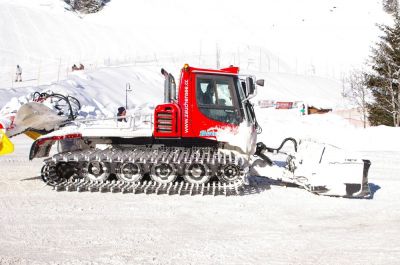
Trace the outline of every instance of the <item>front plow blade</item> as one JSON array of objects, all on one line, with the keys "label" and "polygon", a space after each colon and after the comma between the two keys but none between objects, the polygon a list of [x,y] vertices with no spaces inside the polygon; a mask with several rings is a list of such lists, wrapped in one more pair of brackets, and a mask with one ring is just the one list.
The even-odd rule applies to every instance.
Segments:
[{"label": "front plow blade", "polygon": [[4,133],[0,130],[0,155],[3,155],[11,153],[14,151],[14,145],[12,143]]},{"label": "front plow blade", "polygon": [[371,194],[368,181],[368,170],[371,164],[369,160],[362,160],[362,163],[355,162],[351,163],[334,163],[324,166],[324,168],[315,170],[313,174],[309,179],[308,183],[297,183],[299,184],[309,191],[320,195],[335,196],[353,198],[368,198]]},{"label": "front plow blade", "polygon": [[361,159],[355,153],[349,152],[331,145],[316,142],[309,140],[303,140],[295,144],[295,151],[289,155],[278,151],[281,149],[265,148],[263,149],[276,151],[267,153],[273,155],[270,157],[266,157],[266,152],[258,153],[258,158],[252,163],[252,174],[256,176],[265,177],[285,183],[290,183],[295,184],[311,192],[319,195],[334,196],[352,198],[369,198],[371,194],[368,181],[368,173],[371,163],[369,160]]},{"label": "front plow blade", "polygon": [[295,169],[293,174],[297,184],[302,186],[311,192],[322,195],[346,197],[361,198],[368,198],[370,194],[368,179],[368,173],[371,163],[369,160],[362,159],[358,158],[356,154],[340,149],[331,145],[308,141],[299,144],[299,149],[292,162]]}]

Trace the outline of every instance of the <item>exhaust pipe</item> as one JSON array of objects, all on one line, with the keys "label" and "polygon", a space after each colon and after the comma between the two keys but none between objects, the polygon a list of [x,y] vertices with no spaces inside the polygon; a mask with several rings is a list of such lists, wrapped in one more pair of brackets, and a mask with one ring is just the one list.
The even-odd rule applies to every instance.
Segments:
[{"label": "exhaust pipe", "polygon": [[165,79],[164,84],[164,103],[169,103],[175,100],[176,100],[176,85],[175,80],[172,74],[168,73],[165,69],[162,68],[161,70],[161,74],[164,75]]}]

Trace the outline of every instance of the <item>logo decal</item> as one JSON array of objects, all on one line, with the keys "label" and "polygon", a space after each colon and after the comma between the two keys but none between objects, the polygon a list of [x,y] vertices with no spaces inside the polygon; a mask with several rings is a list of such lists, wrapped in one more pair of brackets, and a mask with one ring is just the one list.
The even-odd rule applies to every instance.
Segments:
[{"label": "logo decal", "polygon": [[217,132],[213,131],[209,131],[201,130],[199,136],[208,137],[215,137],[217,136]]},{"label": "logo decal", "polygon": [[189,94],[188,80],[184,80],[184,101],[183,105],[184,109],[184,115],[183,113],[184,119],[184,133],[188,133],[189,131]]}]

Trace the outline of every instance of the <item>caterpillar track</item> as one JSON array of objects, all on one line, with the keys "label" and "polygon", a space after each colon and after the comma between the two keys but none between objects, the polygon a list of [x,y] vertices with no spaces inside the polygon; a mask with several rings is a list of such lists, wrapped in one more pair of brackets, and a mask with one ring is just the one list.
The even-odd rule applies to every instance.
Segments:
[{"label": "caterpillar track", "polygon": [[246,181],[248,169],[248,162],[245,156],[233,151],[208,147],[183,148],[179,147],[167,147],[163,146],[158,148],[144,147],[127,148],[122,147],[103,150],[95,149],[90,149],[56,154],[51,158],[46,159],[42,168],[41,177],[48,185],[53,186],[56,191],[68,191],[111,192],[156,194],[201,195],[239,195],[246,192],[243,188]]}]

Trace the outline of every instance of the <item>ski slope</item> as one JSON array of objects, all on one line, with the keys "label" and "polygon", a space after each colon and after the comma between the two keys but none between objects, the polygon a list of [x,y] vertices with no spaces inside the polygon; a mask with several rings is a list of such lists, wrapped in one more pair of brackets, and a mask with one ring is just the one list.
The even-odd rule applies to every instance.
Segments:
[{"label": "ski slope", "polygon": [[[160,0],[151,0],[144,3],[133,1],[112,0],[99,14],[81,15],[68,11],[63,1],[53,0],[0,0],[0,89],[24,87],[58,81],[67,77],[73,64],[83,63],[86,67],[95,68],[105,65],[119,65],[123,63],[149,63],[164,64],[168,62],[185,63],[202,66],[216,66],[216,52],[220,52],[220,66],[233,64],[252,71],[293,73],[295,74],[342,78],[346,71],[364,64],[379,33],[375,24],[387,21],[387,16],[381,11],[381,1],[309,0],[300,2],[293,0],[285,2],[253,0],[243,3],[239,0],[231,1],[204,1],[200,4],[183,4],[179,1],[167,2]],[[13,83],[16,64],[22,65],[24,83]]]}]

